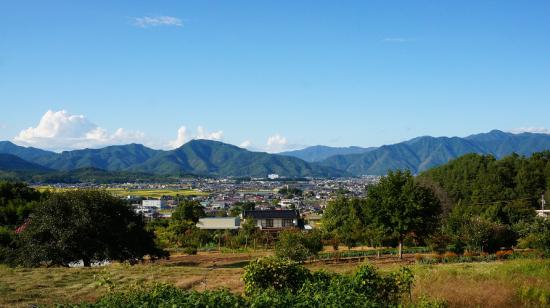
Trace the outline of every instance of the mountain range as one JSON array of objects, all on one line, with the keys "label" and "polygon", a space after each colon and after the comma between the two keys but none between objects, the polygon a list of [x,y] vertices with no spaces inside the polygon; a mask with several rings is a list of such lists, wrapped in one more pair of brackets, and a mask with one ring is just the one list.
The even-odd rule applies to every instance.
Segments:
[{"label": "mountain range", "polygon": [[272,173],[287,177],[337,177],[355,175],[383,175],[389,170],[400,168],[410,170],[414,173],[419,173],[469,153],[489,154],[499,158],[514,153],[528,156],[532,153],[550,149],[550,135],[531,133],[515,134],[494,130],[487,133],[472,135],[464,138],[423,136],[399,143],[374,148],[314,146],[300,150],[275,154],[251,151],[232,145],[210,140],[193,140],[174,150],[155,150],[139,144],[118,145],[97,149],[87,149],[68,151],[57,153],[30,147],[22,147],[7,141],[0,141],[0,172],[31,172],[38,173],[61,172],[65,175],[74,172],[104,176],[103,172],[116,172],[120,175],[144,175],[173,176],[194,175],[203,176],[264,177]]},{"label": "mountain range", "polygon": [[[185,175],[251,177],[265,177],[269,174],[277,174],[289,177],[336,177],[348,175],[347,173],[330,167],[304,161],[294,157],[258,152],[253,152],[228,144],[216,141],[204,140],[193,140],[176,149],[168,151],[150,149],[144,145],[134,144],[111,146],[98,149],[87,149],[68,151],[58,153],[32,148],[18,146],[8,141],[0,141],[0,153],[9,154],[25,160],[40,167],[60,171],[68,171],[86,168],[116,172],[142,173],[160,175],[181,176]],[[0,166],[1,171],[15,171],[6,166]]]},{"label": "mountain range", "polygon": [[311,146],[304,149],[299,150],[289,151],[278,153],[281,155],[290,156],[299,158],[308,162],[319,162],[324,160],[332,156],[339,155],[358,154],[367,153],[377,148],[373,147],[365,148],[355,146],[345,147],[332,147],[321,145]]},{"label": "mountain range", "polygon": [[[398,169],[407,169],[414,173],[418,173],[469,153],[492,155],[498,158],[514,153],[528,156],[535,152],[550,150],[550,134],[525,133],[517,134],[504,132],[497,130],[493,130],[487,133],[476,134],[464,138],[454,137],[440,137],[422,136],[400,143],[373,148],[367,148],[364,153],[350,154],[343,152],[315,162],[325,166],[345,171],[354,175],[384,175],[389,170]],[[288,152],[284,154],[299,157],[309,154],[311,149],[307,148],[299,151]]]}]

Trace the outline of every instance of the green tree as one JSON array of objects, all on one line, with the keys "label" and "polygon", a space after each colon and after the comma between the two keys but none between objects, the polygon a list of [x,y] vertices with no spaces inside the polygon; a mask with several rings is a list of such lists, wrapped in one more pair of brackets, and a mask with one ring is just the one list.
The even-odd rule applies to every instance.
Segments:
[{"label": "green tree", "polygon": [[353,199],[349,199],[341,196],[335,200],[329,202],[323,214],[322,223],[323,229],[334,237],[339,239],[350,248],[363,240],[364,236],[364,228],[367,223],[365,220],[365,200],[355,198]]},{"label": "green tree", "polygon": [[230,210],[230,215],[234,217],[238,216],[244,211],[254,210],[256,205],[254,202],[251,202],[248,201],[244,202],[238,202],[234,203]]},{"label": "green tree", "polygon": [[200,218],[207,216],[204,211],[204,207],[199,203],[201,202],[194,200],[185,200],[178,205],[172,215],[172,220],[189,221],[196,223],[198,222]]},{"label": "green tree", "polygon": [[2,181],[0,184],[0,226],[7,226],[11,228],[21,225],[36,206],[42,197],[42,194],[36,190],[23,183],[15,182],[8,182]]},{"label": "green tree", "polygon": [[82,260],[85,266],[90,266],[93,261],[111,260],[137,262],[147,255],[153,259],[167,256],[166,252],[156,247],[154,240],[154,234],[145,230],[142,217],[136,213],[119,199],[104,191],[85,190],[53,194],[36,208],[28,225],[20,236],[21,246],[19,250],[19,262],[25,265],[34,266],[42,264],[67,266],[71,262]]},{"label": "green tree", "polygon": [[374,224],[382,228],[386,234],[391,235],[398,241],[399,253],[399,257],[402,258],[402,248],[405,237],[411,235],[416,237],[420,237],[428,235],[436,229],[441,208],[440,202],[431,190],[422,186],[417,183],[409,171],[390,171],[387,176],[383,177],[378,184],[370,189],[367,198],[367,202],[368,210],[371,214]]}]

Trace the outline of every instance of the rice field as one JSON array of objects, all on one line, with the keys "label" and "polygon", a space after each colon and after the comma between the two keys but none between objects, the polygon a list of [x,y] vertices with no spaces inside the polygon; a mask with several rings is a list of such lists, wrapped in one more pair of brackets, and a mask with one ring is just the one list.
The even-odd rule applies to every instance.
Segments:
[{"label": "rice field", "polygon": [[[104,189],[119,197],[130,196],[128,195],[146,198],[152,198],[157,199],[163,196],[169,196],[173,197],[180,196],[204,196],[209,194],[200,190],[182,189],[137,189],[115,188],[106,188]],[[47,190],[51,191],[60,192],[74,190],[79,188],[60,188],[52,186],[37,186],[36,189],[42,192]]]}]

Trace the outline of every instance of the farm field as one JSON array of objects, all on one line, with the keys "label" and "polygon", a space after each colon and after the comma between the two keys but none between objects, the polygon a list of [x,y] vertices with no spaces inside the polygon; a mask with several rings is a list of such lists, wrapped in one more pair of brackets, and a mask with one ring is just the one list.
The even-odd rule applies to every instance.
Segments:
[{"label": "farm field", "polygon": [[[113,188],[106,188],[106,190],[119,197],[124,197],[129,195],[147,198],[159,198],[163,196],[170,196],[174,197],[178,196],[192,196],[190,195],[201,196],[207,195],[209,194],[198,190],[184,189],[181,190],[177,189],[135,189]],[[77,188],[58,188],[50,186],[37,186],[36,189],[42,192],[48,190],[58,192],[60,192],[74,190]]]},{"label": "farm field", "polygon": [[[175,255],[169,260],[156,263],[131,266],[120,264],[114,264],[100,268],[39,268],[33,269],[0,267],[0,307],[23,307],[34,304],[75,303],[93,301],[110,290],[125,290],[138,286],[148,285],[159,282],[173,284],[180,288],[201,290],[221,288],[227,288],[234,292],[243,292],[243,284],[241,278],[243,268],[251,259],[271,254],[265,251],[250,253],[220,253],[216,252],[200,253],[195,256]],[[413,292],[413,299],[425,296],[446,300],[450,307],[480,306],[487,307],[518,306],[522,305],[541,306],[548,304],[550,297],[550,260],[523,259],[485,263],[469,263],[426,265],[415,265],[413,255],[407,255],[402,263],[391,257],[379,259],[372,258],[368,260],[384,271],[389,271],[403,265],[410,265],[413,269],[416,277]],[[330,271],[342,273],[352,272],[360,263],[345,263],[334,264],[316,263],[306,265],[313,270],[324,269]]]}]

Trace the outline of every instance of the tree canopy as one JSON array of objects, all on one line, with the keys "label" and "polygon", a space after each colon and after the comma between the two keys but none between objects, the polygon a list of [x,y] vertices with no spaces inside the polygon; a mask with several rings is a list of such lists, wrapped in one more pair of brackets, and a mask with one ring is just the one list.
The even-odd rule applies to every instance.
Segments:
[{"label": "tree canopy", "polygon": [[436,229],[441,209],[440,202],[431,190],[418,184],[410,172],[406,171],[390,171],[387,176],[383,177],[380,181],[378,185],[371,187],[367,196],[367,208],[373,220],[374,225],[381,227],[387,235],[391,235],[397,239],[399,246],[399,256],[402,257],[402,244],[406,236],[414,236],[416,237],[428,235]]},{"label": "tree canopy", "polygon": [[119,199],[104,191],[83,190],[51,194],[49,198],[38,206],[33,213],[29,223],[21,234],[20,263],[31,266],[42,264],[67,266],[68,264],[82,260],[85,266],[90,266],[92,262],[97,261],[111,260],[137,262],[148,254],[151,258],[166,257],[167,253],[157,248],[154,242],[154,234],[145,230],[142,217],[136,213]]}]

